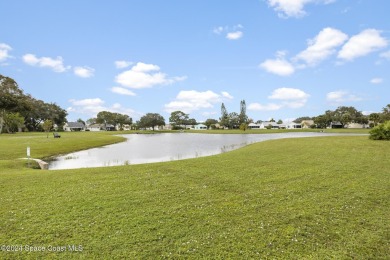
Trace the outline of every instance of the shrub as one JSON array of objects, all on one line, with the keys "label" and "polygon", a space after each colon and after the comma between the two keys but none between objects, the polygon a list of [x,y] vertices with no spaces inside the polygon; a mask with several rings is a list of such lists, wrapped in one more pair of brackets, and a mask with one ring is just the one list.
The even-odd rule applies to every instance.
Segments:
[{"label": "shrub", "polygon": [[375,127],[368,133],[370,133],[370,137],[368,138],[375,140],[390,140],[390,121],[387,121]]}]

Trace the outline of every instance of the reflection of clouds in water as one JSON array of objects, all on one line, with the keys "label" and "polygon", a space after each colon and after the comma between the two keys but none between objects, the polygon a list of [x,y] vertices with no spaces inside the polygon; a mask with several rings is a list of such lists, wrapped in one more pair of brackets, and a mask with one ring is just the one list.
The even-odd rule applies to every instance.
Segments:
[{"label": "reflection of clouds in water", "polygon": [[302,133],[262,134],[197,134],[179,133],[143,134],[122,135],[129,140],[120,143],[73,153],[59,157],[54,161],[49,163],[49,169],[66,169],[92,167],[98,167],[159,162],[185,159],[213,155],[226,152],[257,142],[274,139],[322,136],[327,135],[323,133]]}]

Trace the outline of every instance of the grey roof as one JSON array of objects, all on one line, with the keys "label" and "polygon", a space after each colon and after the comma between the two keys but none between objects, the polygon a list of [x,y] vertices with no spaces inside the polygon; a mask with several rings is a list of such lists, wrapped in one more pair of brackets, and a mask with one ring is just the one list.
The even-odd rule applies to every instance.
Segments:
[{"label": "grey roof", "polygon": [[85,126],[83,123],[79,122],[68,122],[67,125],[69,128],[84,128]]}]

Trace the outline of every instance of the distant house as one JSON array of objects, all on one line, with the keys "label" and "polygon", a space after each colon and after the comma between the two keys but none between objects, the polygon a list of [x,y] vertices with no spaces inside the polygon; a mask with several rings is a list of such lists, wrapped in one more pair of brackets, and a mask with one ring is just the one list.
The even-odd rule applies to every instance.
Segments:
[{"label": "distant house", "polygon": [[287,129],[301,129],[302,127],[302,125],[294,122],[291,123],[287,125]]},{"label": "distant house", "polygon": [[88,126],[87,129],[87,130],[92,131],[101,131],[105,129],[105,125],[103,124],[92,124]]},{"label": "distant house", "polygon": [[302,120],[301,123],[302,128],[309,128],[313,125],[315,124],[313,120]]},{"label": "distant house", "polygon": [[162,130],[172,130],[173,128],[172,124],[168,124],[164,125]]},{"label": "distant house", "polygon": [[260,129],[261,124],[251,123],[248,124],[248,129],[257,129],[255,130]]},{"label": "distant house", "polygon": [[207,126],[203,124],[198,124],[194,126],[194,130],[207,130]]},{"label": "distant house", "polygon": [[80,122],[67,122],[69,123],[65,123],[64,127],[64,131],[84,131],[86,128],[84,124]]},{"label": "distant house", "polygon": [[344,127],[352,129],[359,129],[366,128],[369,126],[366,124],[354,123],[350,123]]},{"label": "distant house", "polygon": [[260,129],[269,129],[267,128],[274,129],[280,129],[280,125],[274,122],[269,122],[265,121],[267,122],[262,122],[260,126]]},{"label": "distant house", "polygon": [[121,127],[120,124],[117,124],[115,127],[116,130],[120,131],[124,130],[125,131],[131,130],[131,125],[127,124],[123,124]]},{"label": "distant house", "polygon": [[331,122],[329,128],[335,129],[336,128],[343,128],[343,124],[341,122],[335,121],[337,122]]},{"label": "distant house", "polygon": [[105,126],[105,130],[108,131],[115,131],[116,129],[116,127],[115,126],[110,124],[106,124]]}]

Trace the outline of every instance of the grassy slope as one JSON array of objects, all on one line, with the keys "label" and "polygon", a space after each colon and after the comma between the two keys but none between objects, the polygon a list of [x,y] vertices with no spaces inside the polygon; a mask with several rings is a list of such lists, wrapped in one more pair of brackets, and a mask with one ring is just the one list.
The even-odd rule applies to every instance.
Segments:
[{"label": "grassy slope", "polygon": [[66,259],[72,257],[121,259],[126,256],[136,258],[186,257],[231,258],[341,258],[386,259],[390,253],[390,147],[388,142],[374,142],[365,137],[325,137],[268,141],[216,156],[164,163],[103,168],[57,171],[43,171],[19,169],[8,169],[0,174],[0,244],[57,245],[80,244],[84,249],[82,253],[0,253],[1,258],[54,256]]}]

